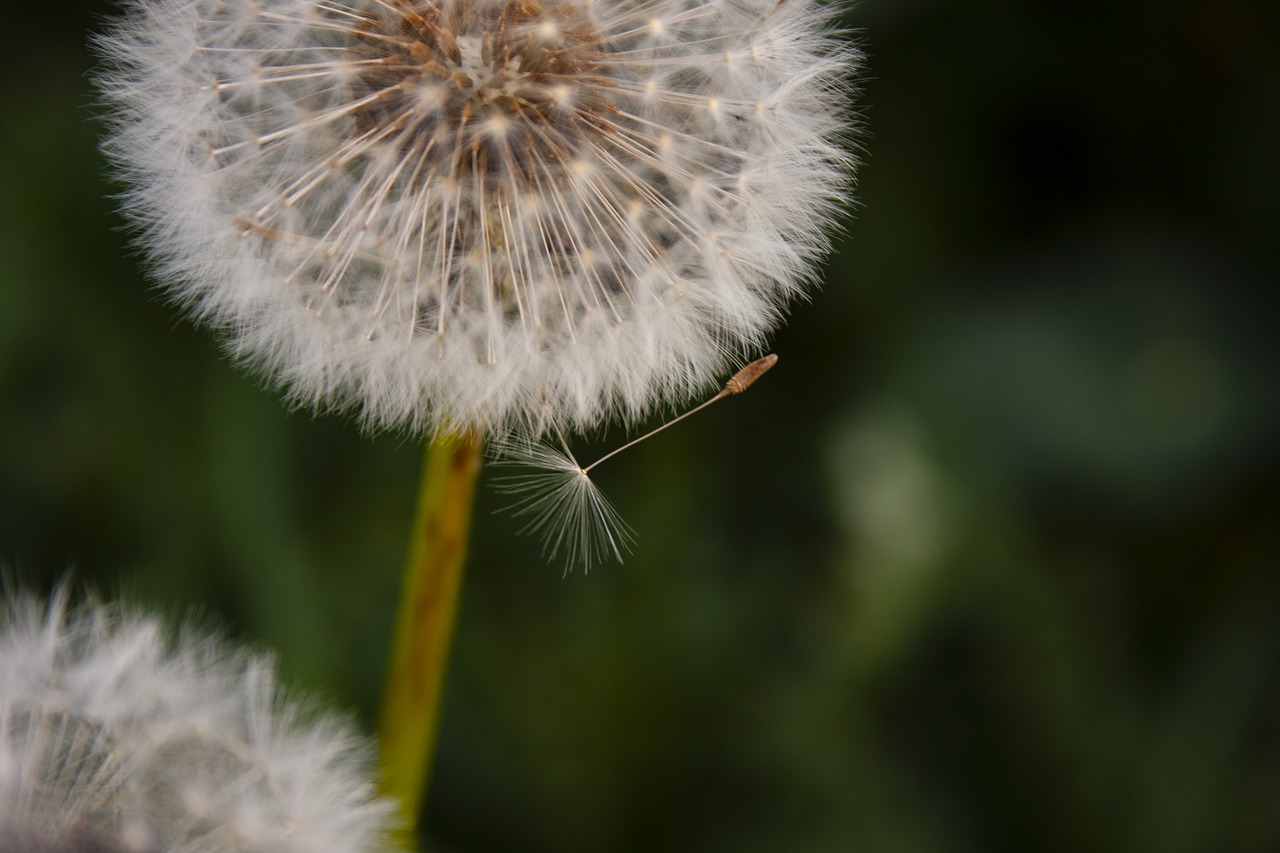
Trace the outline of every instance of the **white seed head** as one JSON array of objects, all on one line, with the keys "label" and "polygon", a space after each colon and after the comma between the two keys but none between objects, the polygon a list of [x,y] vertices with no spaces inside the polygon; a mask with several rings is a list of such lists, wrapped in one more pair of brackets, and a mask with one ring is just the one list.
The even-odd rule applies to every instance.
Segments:
[{"label": "white seed head", "polygon": [[343,724],[283,698],[270,661],[231,647],[211,636],[188,632],[173,644],[157,619],[98,604],[69,610],[64,590],[49,605],[21,594],[0,605],[0,850],[120,853],[335,853],[388,850],[389,806],[374,799],[368,747]]},{"label": "white seed head", "polygon": [[591,427],[608,417],[637,418],[657,403],[696,394],[741,351],[756,348],[811,277],[850,181],[852,159],[841,143],[856,52],[831,29],[831,10],[810,0],[128,0],[125,16],[96,43],[106,62],[97,82],[113,108],[114,130],[105,147],[127,181],[126,208],[139,224],[160,281],[199,316],[228,331],[234,353],[265,367],[300,404],[356,409],[371,426],[476,430],[482,433]]}]

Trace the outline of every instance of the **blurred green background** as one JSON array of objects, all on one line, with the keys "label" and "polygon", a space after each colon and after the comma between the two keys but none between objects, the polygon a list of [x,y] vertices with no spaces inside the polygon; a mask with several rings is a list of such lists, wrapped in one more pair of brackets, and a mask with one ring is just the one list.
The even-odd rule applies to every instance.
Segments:
[{"label": "blurred green background", "polygon": [[[870,52],[859,204],[820,291],[774,339],[782,363],[758,386],[601,469],[598,480],[641,536],[628,562],[562,577],[483,488],[427,823],[436,848],[463,851],[1280,851],[1280,354],[1276,286],[1280,257],[1280,3],[1235,0],[1213,3],[865,0],[849,17]],[[0,561],[26,583],[47,589],[63,571],[177,615],[194,606],[246,640],[277,649],[286,678],[372,720],[415,486],[420,448],[403,437],[366,437],[341,419],[291,412],[148,286],[104,180],[85,42],[108,3],[8,4],[0,77]]]}]

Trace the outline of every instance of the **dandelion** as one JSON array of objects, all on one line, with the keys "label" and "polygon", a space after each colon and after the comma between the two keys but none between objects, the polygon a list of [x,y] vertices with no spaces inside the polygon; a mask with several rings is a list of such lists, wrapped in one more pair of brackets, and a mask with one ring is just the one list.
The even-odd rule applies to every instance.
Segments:
[{"label": "dandelion", "polygon": [[[406,826],[421,812],[481,444],[487,439],[588,430],[614,418],[630,424],[657,406],[691,399],[744,354],[759,350],[792,301],[806,294],[851,180],[853,160],[844,144],[851,73],[861,57],[834,29],[834,10],[819,0],[124,0],[125,13],[96,43],[105,63],[96,80],[111,109],[112,133],[104,146],[128,187],[123,197],[160,283],[197,318],[222,330],[234,355],[265,370],[295,404],[356,412],[366,427],[417,430],[439,438],[428,454],[384,699],[380,744],[385,789],[397,793]],[[605,547],[620,555],[626,534],[581,468],[560,500],[589,509],[550,534],[568,553],[587,553],[603,518]]]},{"label": "dandelion", "polygon": [[126,15],[96,44],[107,62],[97,81],[112,107],[114,130],[105,147],[128,183],[124,207],[139,224],[159,281],[198,317],[227,331],[234,353],[265,368],[297,403],[356,410],[366,425],[501,435],[511,430],[586,429],[614,416],[633,421],[657,404],[695,395],[741,353],[757,347],[814,275],[833,213],[844,203],[852,162],[844,146],[850,71],[860,56],[832,30],[832,11],[814,0],[126,0]]},{"label": "dandelion", "polygon": [[0,608],[0,851],[83,851],[97,853],[344,853],[385,850],[390,809],[374,798],[365,760],[366,747],[344,724],[283,697],[270,661],[190,630],[172,644],[158,619],[98,603],[70,609],[64,587],[47,605],[31,595],[15,595]]}]

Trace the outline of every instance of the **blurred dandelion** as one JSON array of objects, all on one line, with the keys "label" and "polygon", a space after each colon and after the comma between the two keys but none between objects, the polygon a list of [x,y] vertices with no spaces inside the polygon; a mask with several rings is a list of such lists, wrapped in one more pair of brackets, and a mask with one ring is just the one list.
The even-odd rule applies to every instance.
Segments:
[{"label": "blurred dandelion", "polygon": [[367,425],[478,433],[592,427],[611,417],[634,419],[660,401],[688,398],[710,382],[738,352],[757,347],[813,274],[835,211],[844,204],[853,161],[843,145],[855,49],[833,32],[831,8],[802,0],[126,0],[126,16],[97,43],[106,63],[97,83],[113,108],[114,130],[105,147],[128,184],[124,207],[140,225],[159,280],[199,317],[229,332],[233,352],[266,368],[296,402],[356,410]]},{"label": "blurred dandelion", "polygon": [[271,662],[205,634],[186,632],[172,644],[158,619],[99,604],[70,609],[64,586],[48,604],[24,593],[7,598],[0,611],[0,851],[92,851],[96,853],[308,853],[349,853],[387,850],[391,806],[374,799],[368,746],[339,721],[283,697]]}]

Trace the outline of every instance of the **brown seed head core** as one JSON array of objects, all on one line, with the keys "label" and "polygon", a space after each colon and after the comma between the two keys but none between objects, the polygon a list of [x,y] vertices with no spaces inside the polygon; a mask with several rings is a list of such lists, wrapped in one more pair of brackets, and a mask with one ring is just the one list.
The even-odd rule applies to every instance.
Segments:
[{"label": "brown seed head core", "polygon": [[362,66],[357,85],[367,102],[355,112],[356,130],[363,134],[390,130],[405,155],[420,160],[420,181],[443,173],[485,175],[504,181],[515,178],[528,185],[547,178],[546,172],[581,149],[585,136],[607,134],[607,114],[612,110],[599,33],[582,6],[563,0],[442,0],[438,4],[417,0],[385,0],[380,13],[370,15],[362,28]]}]

